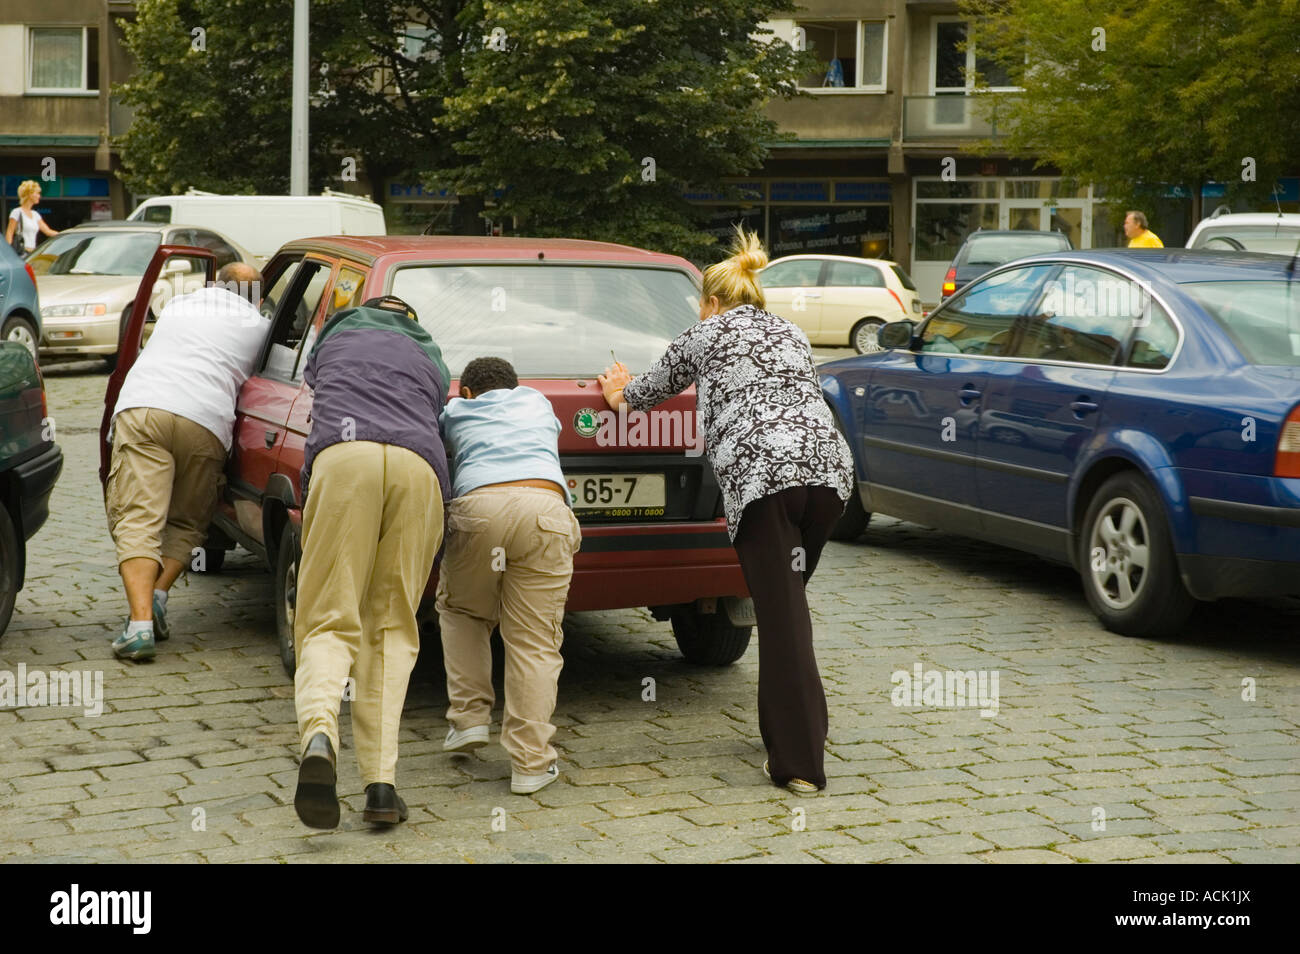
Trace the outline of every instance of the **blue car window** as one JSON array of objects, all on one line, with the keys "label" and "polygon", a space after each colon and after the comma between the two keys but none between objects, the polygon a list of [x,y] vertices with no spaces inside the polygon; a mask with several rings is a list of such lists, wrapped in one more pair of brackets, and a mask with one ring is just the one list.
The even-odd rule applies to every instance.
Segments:
[{"label": "blue car window", "polygon": [[1008,352],[1017,319],[1037,300],[1045,280],[1058,267],[1051,263],[1004,270],[974,283],[933,316],[926,324],[922,334],[921,351],[994,356],[1005,356]]},{"label": "blue car window", "polygon": [[1080,266],[1067,266],[1045,284],[1037,305],[1020,321],[1020,333],[1015,335],[1009,354],[1014,357],[1106,365],[1113,364],[1130,331],[1143,313],[1148,295],[1140,285],[1108,271]]}]

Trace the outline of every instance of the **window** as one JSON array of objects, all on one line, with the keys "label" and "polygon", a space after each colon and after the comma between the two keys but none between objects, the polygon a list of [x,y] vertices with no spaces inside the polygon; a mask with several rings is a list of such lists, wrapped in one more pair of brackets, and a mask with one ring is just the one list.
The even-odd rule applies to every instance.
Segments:
[{"label": "window", "polygon": [[344,264],[341,268],[335,282],[325,314],[326,320],[337,311],[362,304],[362,289],[367,275],[358,268]]},{"label": "window", "polygon": [[1047,285],[1036,314],[1022,318],[1021,332],[1012,343],[1011,357],[1107,365],[1113,364],[1121,347],[1141,310],[1142,291],[1137,285],[1111,273],[1091,268],[1067,266]]},{"label": "window", "polygon": [[146,207],[138,220],[153,223],[169,224],[171,221],[172,210],[170,205],[157,205]]},{"label": "window", "polygon": [[1056,265],[1036,265],[1006,270],[974,283],[949,305],[936,313],[925,325],[922,334],[921,351],[926,352],[997,356],[1007,355],[1017,320],[1037,297],[1048,274],[1055,270]]},{"label": "window", "polygon": [[401,42],[401,53],[410,60],[415,61],[422,59],[437,60],[440,54],[438,47],[439,34],[435,29],[429,26],[410,22],[399,38]]},{"label": "window", "polygon": [[272,319],[272,330],[269,338],[267,354],[261,372],[264,376],[290,381],[295,380],[301,372],[295,370],[298,349],[310,327],[331,272],[329,264],[308,259],[300,263],[291,263],[274,281],[263,302],[262,313]]},{"label": "window", "polygon": [[800,81],[800,87],[811,89],[836,89],[864,91],[884,91],[886,80],[886,24],[882,21],[829,20],[825,21],[798,21],[796,27],[803,30],[807,49],[815,54],[820,66]]},{"label": "window", "polygon": [[239,261],[240,257],[233,247],[216,234],[205,230],[194,230],[192,234],[192,244],[198,247],[211,250],[216,256],[215,267],[219,269],[232,262]]},{"label": "window", "polygon": [[830,273],[826,282],[827,286],[848,287],[872,287],[882,288],[886,287],[885,278],[878,269],[872,265],[835,261],[830,263]]},{"label": "window", "polygon": [[1013,90],[1005,66],[979,55],[973,44],[967,44],[967,23],[961,20],[935,19],[934,24],[931,79],[934,94],[967,94],[975,87],[977,74],[988,87],[997,90]]},{"label": "window", "polygon": [[1160,304],[1150,302],[1148,311],[1140,318],[1129,352],[1126,365],[1134,368],[1161,369],[1169,364],[1178,343],[1178,330]]},{"label": "window", "polygon": [[819,259],[800,259],[771,265],[760,273],[760,281],[763,287],[813,287],[817,285],[823,262]]},{"label": "window", "polygon": [[94,27],[29,28],[27,91],[41,93],[97,93],[99,89],[99,48],[98,29]]}]

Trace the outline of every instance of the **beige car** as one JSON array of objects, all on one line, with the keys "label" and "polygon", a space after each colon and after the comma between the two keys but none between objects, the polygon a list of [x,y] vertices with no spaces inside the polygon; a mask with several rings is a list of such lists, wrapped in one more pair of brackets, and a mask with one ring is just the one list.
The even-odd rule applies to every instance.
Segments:
[{"label": "beige car", "polygon": [[922,316],[921,302],[914,283],[901,265],[887,260],[828,255],[792,255],[773,260],[759,275],[767,302],[767,310],[791,321],[805,331],[814,346],[851,346],[859,353],[881,350],[876,336],[884,324],[906,318],[916,320]]},{"label": "beige car", "polygon": [[[102,356],[112,368],[116,363],[121,331],[146,268],[160,244],[199,246],[215,252],[217,268],[233,260],[254,263],[253,255],[219,232],[185,225],[106,221],[83,224],[64,231],[40,246],[25,259],[35,273],[41,305],[43,331],[39,349],[41,360],[66,357]],[[202,287],[205,275],[201,260],[171,260],[154,293],[159,301]]]}]

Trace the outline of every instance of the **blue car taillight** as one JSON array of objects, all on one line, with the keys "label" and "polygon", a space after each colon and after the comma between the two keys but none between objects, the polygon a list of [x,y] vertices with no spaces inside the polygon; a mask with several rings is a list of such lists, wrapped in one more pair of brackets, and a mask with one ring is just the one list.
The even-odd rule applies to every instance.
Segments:
[{"label": "blue car taillight", "polygon": [[1300,404],[1292,409],[1283,423],[1280,431],[1276,453],[1274,477],[1300,478]]}]

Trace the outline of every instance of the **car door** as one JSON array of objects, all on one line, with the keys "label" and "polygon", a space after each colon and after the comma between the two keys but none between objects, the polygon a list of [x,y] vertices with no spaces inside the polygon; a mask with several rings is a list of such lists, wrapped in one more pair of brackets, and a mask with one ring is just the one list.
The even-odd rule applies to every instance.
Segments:
[{"label": "car door", "polygon": [[977,480],[988,535],[1055,557],[1068,557],[1067,490],[1078,460],[1095,430],[1115,371],[1115,364],[1141,310],[1137,285],[1103,269],[1068,264],[1049,280],[1028,313],[1019,321],[1006,361],[995,362],[988,376],[979,422]]},{"label": "car door", "polygon": [[762,272],[760,278],[766,302],[766,310],[796,324],[807,334],[812,344],[823,344],[821,332],[822,290],[820,283],[825,263],[823,259],[793,259],[774,263]]},{"label": "car door", "polygon": [[866,395],[862,451],[866,458],[872,503],[883,512],[961,533],[978,534],[981,528],[975,468],[978,419],[989,370],[1007,349],[1017,320],[1037,296],[1053,266],[1029,266],[1003,271],[966,287],[927,320],[912,351],[892,351],[877,363]]},{"label": "car door", "polygon": [[822,288],[820,332],[828,344],[844,345],[850,343],[850,334],[859,321],[864,319],[888,322],[909,316],[898,296],[889,289],[885,277],[878,266],[865,262],[831,261]]},{"label": "car door", "polygon": [[333,263],[321,256],[309,255],[272,263],[267,276],[269,287],[261,311],[271,319],[272,328],[255,372],[243,386],[238,399],[231,458],[228,467],[229,500],[223,512],[234,521],[242,533],[265,546],[262,524],[262,499],[277,467],[285,442],[290,414],[300,390],[300,351],[315,318],[333,270]]}]

